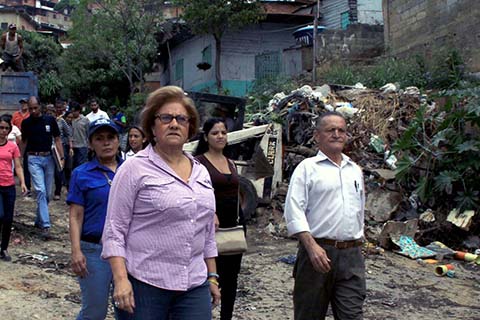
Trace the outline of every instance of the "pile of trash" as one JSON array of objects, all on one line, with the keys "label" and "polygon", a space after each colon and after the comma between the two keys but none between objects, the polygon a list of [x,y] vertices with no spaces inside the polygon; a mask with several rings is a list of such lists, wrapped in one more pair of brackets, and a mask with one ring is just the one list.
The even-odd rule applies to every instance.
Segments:
[{"label": "pile of trash", "polygon": [[[319,115],[327,111],[337,111],[347,119],[349,139],[345,152],[364,170],[367,193],[366,210],[366,237],[372,245],[402,252],[400,244],[411,244],[418,240],[424,244],[435,241],[427,237],[422,241],[422,237],[432,230],[441,229],[437,214],[431,210],[421,211],[417,195],[401,188],[394,178],[398,162],[397,155],[392,152],[393,143],[401,137],[421,106],[426,106],[427,110],[434,110],[437,106],[415,87],[399,89],[397,84],[388,84],[379,89],[369,89],[359,83],[354,86],[334,85],[325,85],[314,87],[305,85],[287,94],[283,92],[275,94],[269,102],[268,111],[271,120],[283,123],[285,152],[284,157],[284,177],[288,178],[298,163],[305,158],[317,154],[313,137],[315,122]],[[452,236],[461,234],[465,241],[453,241],[456,247],[460,246],[463,250],[472,252],[480,247],[480,238],[476,236],[466,238],[474,212],[459,213],[455,212],[441,218],[443,223],[448,223],[450,229],[461,232],[452,232]],[[266,231],[278,236],[286,234],[282,221],[271,222]],[[282,202],[284,195],[278,195],[277,201],[271,204],[273,208],[282,213]],[[391,227],[397,222],[402,224],[406,222],[410,229],[401,226]]]}]

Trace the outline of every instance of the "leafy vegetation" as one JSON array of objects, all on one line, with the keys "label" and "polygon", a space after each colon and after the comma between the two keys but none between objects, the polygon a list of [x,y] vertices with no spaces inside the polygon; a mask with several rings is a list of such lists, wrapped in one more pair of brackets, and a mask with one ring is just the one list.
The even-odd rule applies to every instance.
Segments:
[{"label": "leafy vegetation", "polygon": [[440,50],[432,58],[427,60],[425,57],[418,55],[407,59],[387,58],[372,66],[357,66],[333,65],[323,76],[325,81],[329,83],[334,83],[352,85],[359,82],[368,87],[373,88],[378,88],[388,83],[398,83],[400,87],[415,86],[421,89],[433,88],[438,89],[449,89],[461,87],[464,74],[464,67],[462,58],[457,51],[450,51]]},{"label": "leafy vegetation", "polygon": [[[73,14],[73,28],[68,32],[73,43],[65,53],[62,72],[65,76],[64,83],[68,85],[69,93],[74,96],[85,96],[85,94],[107,97],[108,100],[121,95],[126,100],[136,91],[143,91],[144,74],[152,69],[153,64],[157,51],[157,42],[155,36],[160,29],[160,24],[162,20],[161,7],[158,0],[80,0]],[[126,81],[128,90],[121,84]]]},{"label": "leafy vegetation", "polygon": [[439,97],[445,101],[444,105],[435,111],[431,111],[427,105],[423,104],[408,128],[400,139],[395,144],[394,151],[401,155],[401,159],[398,163],[397,177],[407,189],[414,189],[423,203],[436,207],[441,207],[449,209],[456,208],[463,210],[478,210],[480,206],[480,182],[478,175],[480,167],[480,86],[472,89],[440,91]]},{"label": "leafy vegetation", "polygon": [[19,31],[24,40],[24,47],[25,49],[23,57],[26,70],[34,72],[36,74],[39,81],[39,94],[42,100],[47,101],[54,101],[54,99],[64,87],[59,75],[60,65],[60,56],[63,49],[51,36],[42,35],[35,32]]}]

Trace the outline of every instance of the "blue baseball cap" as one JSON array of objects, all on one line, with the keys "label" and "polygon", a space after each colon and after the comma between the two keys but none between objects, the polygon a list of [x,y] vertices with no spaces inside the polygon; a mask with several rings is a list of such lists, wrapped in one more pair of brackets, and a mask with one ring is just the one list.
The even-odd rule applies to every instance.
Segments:
[{"label": "blue baseball cap", "polygon": [[109,128],[117,134],[119,134],[119,133],[116,127],[112,121],[108,119],[104,118],[100,118],[90,123],[88,132],[88,136],[89,138],[97,131],[101,128],[105,127]]}]

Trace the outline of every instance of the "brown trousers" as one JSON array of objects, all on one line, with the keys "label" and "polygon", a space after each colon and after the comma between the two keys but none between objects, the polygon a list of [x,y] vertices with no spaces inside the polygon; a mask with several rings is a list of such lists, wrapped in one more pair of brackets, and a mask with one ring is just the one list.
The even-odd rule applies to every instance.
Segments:
[{"label": "brown trousers", "polygon": [[321,273],[314,270],[305,248],[300,243],[293,274],[295,279],[294,292],[294,320],[318,320],[325,319],[329,304],[330,302],[335,320],[359,320],[363,319],[363,311],[362,307],[365,299],[366,293],[365,268],[364,259],[361,252],[361,247],[357,247],[345,249],[336,249],[335,247],[327,245],[321,245],[326,252],[331,262],[332,269],[327,273]]}]

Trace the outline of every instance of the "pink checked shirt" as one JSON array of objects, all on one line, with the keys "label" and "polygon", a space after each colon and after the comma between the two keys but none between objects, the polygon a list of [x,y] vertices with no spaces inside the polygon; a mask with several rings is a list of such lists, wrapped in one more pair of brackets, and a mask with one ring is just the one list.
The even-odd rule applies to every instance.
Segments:
[{"label": "pink checked shirt", "polygon": [[176,174],[150,146],[124,162],[116,174],[111,187],[105,225],[102,239],[103,245],[102,258],[117,256],[125,258],[128,273],[138,280],[163,289],[184,291],[200,285],[206,281],[207,271],[204,259],[217,256],[214,224],[215,198],[208,171],[196,160],[187,154],[193,165],[190,180],[186,184]]}]

